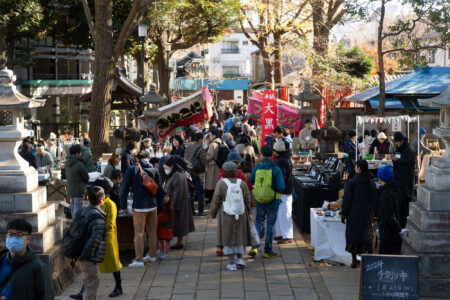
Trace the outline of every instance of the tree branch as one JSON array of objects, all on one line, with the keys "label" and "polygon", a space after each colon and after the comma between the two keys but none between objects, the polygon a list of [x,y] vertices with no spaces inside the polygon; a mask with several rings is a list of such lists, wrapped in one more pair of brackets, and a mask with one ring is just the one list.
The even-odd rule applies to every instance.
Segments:
[{"label": "tree branch", "polygon": [[89,28],[91,33],[92,39],[94,42],[94,46],[95,44],[95,28],[91,12],[90,11],[89,6],[87,2],[87,0],[81,0],[83,7],[84,12],[86,17]]},{"label": "tree branch", "polygon": [[407,27],[397,31],[384,34],[383,33],[382,40],[383,40],[387,38],[388,37],[401,35],[399,34],[406,32],[411,33],[415,28],[417,23],[421,21],[422,17],[425,15],[425,11],[424,11],[415,19],[410,21],[414,22],[413,23],[411,27]]},{"label": "tree branch", "polygon": [[416,52],[422,50],[440,49],[446,47],[443,45],[435,45],[431,46],[422,46],[417,48],[411,49],[398,48],[394,49],[387,50],[382,52],[383,56],[384,55],[395,52]]},{"label": "tree branch", "polygon": [[146,7],[156,0],[148,0],[144,1],[140,0],[134,2],[129,14],[126,20],[123,25],[116,42],[114,47],[113,56],[113,60],[116,61],[120,56],[124,50],[125,44],[132,32],[137,26],[141,21],[145,13]]}]

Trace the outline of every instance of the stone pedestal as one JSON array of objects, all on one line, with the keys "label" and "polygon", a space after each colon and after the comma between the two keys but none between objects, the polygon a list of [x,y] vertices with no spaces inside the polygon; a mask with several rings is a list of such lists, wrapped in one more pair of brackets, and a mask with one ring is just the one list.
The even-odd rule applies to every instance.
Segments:
[{"label": "stone pedestal", "polygon": [[450,294],[450,166],[448,158],[449,146],[448,142],[450,135],[447,129],[438,128],[433,131],[434,134],[442,138],[445,142],[447,148],[446,155],[438,160],[430,166],[425,175],[427,185],[418,187],[417,196],[417,202],[410,204],[408,223],[406,227],[410,231],[408,235],[403,238],[403,243],[402,254],[413,254],[419,256],[420,276],[419,285],[420,297],[448,298]]},{"label": "stone pedestal", "polygon": [[[69,274],[73,271],[69,264],[62,257],[59,244],[62,239],[65,222],[64,218],[57,217],[55,210],[55,203],[47,202],[47,188],[38,186],[38,173],[19,155],[18,148],[24,138],[30,135],[29,129],[25,131],[23,113],[24,109],[39,107],[45,105],[45,100],[37,100],[28,98],[17,91],[14,85],[15,77],[11,70],[3,69],[0,73],[0,127],[0,232],[5,232],[7,223],[12,220],[18,218],[24,219],[32,224],[32,237],[29,245],[32,250],[39,254],[44,262],[58,261],[58,264],[48,264],[57,283],[56,289],[60,291],[64,281],[55,276],[62,274]],[[5,248],[5,234],[1,234],[0,239],[0,248]]]}]

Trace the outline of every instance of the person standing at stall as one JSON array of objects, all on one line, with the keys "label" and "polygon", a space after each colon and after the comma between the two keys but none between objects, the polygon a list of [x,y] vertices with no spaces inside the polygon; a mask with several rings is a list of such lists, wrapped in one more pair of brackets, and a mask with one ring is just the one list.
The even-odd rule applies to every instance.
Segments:
[{"label": "person standing at stall", "polygon": [[44,145],[39,144],[37,148],[37,151],[35,156],[36,158],[37,167],[39,168],[44,167],[50,167],[52,166],[54,162],[50,153],[45,150]]},{"label": "person standing at stall", "polygon": [[191,232],[195,231],[195,229],[191,207],[190,202],[190,195],[187,180],[181,167],[176,162],[174,157],[170,156],[164,163],[163,165],[165,176],[164,191],[170,195],[173,207],[175,209],[174,222],[174,229],[173,236],[177,238],[177,243],[170,248],[172,249],[180,249],[184,248],[183,239]]},{"label": "person standing at stall", "polygon": [[354,130],[350,130],[348,134],[349,135],[349,139],[347,141],[345,145],[345,151],[348,155],[347,160],[347,167],[348,177],[349,179],[353,177],[355,175],[355,171],[356,151],[358,151],[358,156],[359,154],[359,149],[357,149],[356,144],[357,138],[356,133]]},{"label": "person standing at stall", "polygon": [[394,179],[393,169],[391,165],[387,165],[378,169],[377,176],[381,185],[379,189],[378,221],[378,226],[377,233],[379,236],[380,241],[379,254],[394,255],[400,255],[402,243],[401,234],[406,230],[401,228],[400,220],[402,213],[402,193],[399,184]]},{"label": "person standing at stall", "polygon": [[273,149],[275,157],[277,157],[277,165],[281,170],[285,184],[285,188],[280,197],[281,203],[278,210],[277,219],[275,226],[275,238],[279,244],[292,242],[293,238],[292,208],[293,197],[292,196],[293,186],[292,163],[290,157],[288,142],[279,139],[275,144]]},{"label": "person standing at stall", "polygon": [[388,154],[392,154],[392,152],[393,146],[391,141],[389,141],[385,133],[384,132],[380,132],[377,137],[372,143],[369,150],[369,154],[382,155]]},{"label": "person standing at stall", "polygon": [[224,144],[221,139],[221,133],[217,128],[213,128],[210,132],[208,138],[209,136],[209,146],[206,155],[206,170],[205,191],[205,195],[211,202],[214,190],[218,180],[219,180],[220,166],[217,165],[217,161],[219,156],[219,148],[224,146]]},{"label": "person standing at stall", "polygon": [[341,214],[342,219],[342,223],[346,224],[346,251],[352,253],[352,262],[351,267],[356,269],[357,263],[356,256],[366,252],[372,253],[372,233],[373,205],[376,200],[376,188],[368,169],[368,163],[364,160],[360,160],[356,162],[355,171],[355,175],[346,185],[343,198],[343,206]]},{"label": "person standing at stall", "polygon": [[121,173],[125,175],[128,168],[128,167],[136,165],[137,160],[136,159],[135,155],[137,151],[137,146],[135,141],[129,141],[126,148],[126,151],[122,154],[121,159]]},{"label": "person standing at stall", "polygon": [[410,146],[406,137],[400,132],[395,132],[394,136],[394,140],[396,148],[394,156],[392,155],[394,175],[394,179],[399,183],[403,193],[402,210],[402,214],[400,222],[402,228],[406,227],[407,217],[409,214],[409,202],[411,202],[413,196],[414,178],[415,157],[413,151]]},{"label": "person standing at stall", "polygon": [[420,127],[419,132],[415,134],[413,141],[411,145],[412,150],[414,151],[415,155],[421,155],[424,153],[428,154],[432,153],[432,150],[426,147],[424,143],[424,139],[426,135],[426,130],[422,127]]},{"label": "person standing at stall", "polygon": [[111,156],[108,160],[108,163],[104,170],[103,175],[103,176],[112,180],[112,174],[115,169],[116,171],[116,166],[120,163],[121,159],[121,158],[120,154],[114,151]]},{"label": "person standing at stall", "polygon": [[301,151],[306,152],[317,149],[318,145],[318,143],[317,139],[312,136],[313,126],[313,122],[309,119],[307,119],[305,123],[305,128],[304,128],[300,131],[299,136]]},{"label": "person standing at stall", "polygon": [[85,132],[82,134],[83,138],[83,144],[81,145],[82,153],[82,159],[89,173],[90,172],[94,172],[96,171],[96,167],[94,163],[92,155],[90,149],[91,140],[90,139]]},{"label": "person standing at stall", "polygon": [[70,147],[69,151],[69,155],[67,157],[65,165],[65,172],[67,180],[67,194],[71,201],[71,212],[72,218],[76,216],[77,211],[82,208],[82,203],[86,185],[89,181],[89,176],[88,171],[82,160],[82,151],[80,145],[75,144]]},{"label": "person standing at stall", "polygon": [[[130,189],[133,189],[133,202],[132,206],[133,210],[134,241],[135,249],[135,258],[129,267],[143,267],[145,261],[156,262],[157,230],[157,206],[162,207],[164,191],[163,193],[162,182],[158,170],[151,165],[148,159],[147,151],[143,150],[137,154],[138,164],[127,168],[121,187],[120,208],[127,212],[127,200]],[[159,187],[155,195],[151,195],[142,184],[143,178],[142,174],[150,176]],[[148,246],[149,252],[144,258],[144,253],[145,231],[149,237]]]}]

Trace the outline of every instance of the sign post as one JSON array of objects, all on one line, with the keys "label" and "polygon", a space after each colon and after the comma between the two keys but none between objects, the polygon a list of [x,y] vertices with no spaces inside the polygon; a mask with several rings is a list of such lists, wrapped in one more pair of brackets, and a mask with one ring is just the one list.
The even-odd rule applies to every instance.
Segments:
[{"label": "sign post", "polygon": [[270,90],[272,91],[264,91],[263,96],[262,124],[262,128],[261,145],[265,145],[265,139],[266,135],[272,134],[274,129],[277,125],[277,101],[276,99],[277,95],[276,91]]}]

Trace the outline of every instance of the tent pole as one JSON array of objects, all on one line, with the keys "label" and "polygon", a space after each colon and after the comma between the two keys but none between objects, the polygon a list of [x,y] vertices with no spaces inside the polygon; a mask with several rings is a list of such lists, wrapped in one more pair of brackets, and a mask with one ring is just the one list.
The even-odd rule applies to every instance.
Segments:
[{"label": "tent pole", "polygon": [[355,149],[355,161],[359,160],[358,159],[357,155],[358,151],[358,120],[357,118],[356,127],[356,139],[355,146],[356,144]]},{"label": "tent pole", "polygon": [[[418,170],[418,174],[420,174],[421,169],[421,165],[420,148],[420,131],[419,133],[420,127],[420,115],[418,115],[417,118],[417,132],[418,136],[417,145],[417,152]],[[420,184],[420,179],[418,175],[417,183]]]}]

